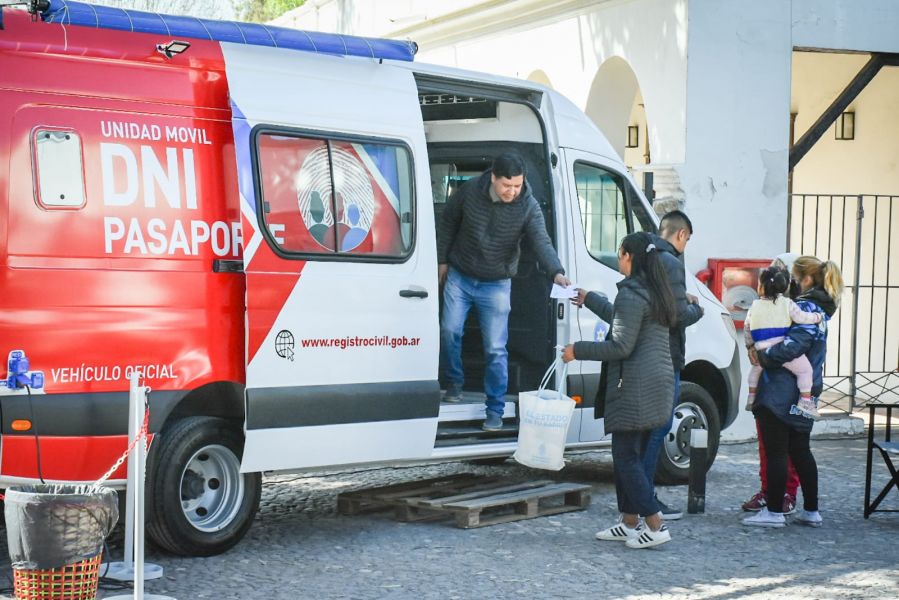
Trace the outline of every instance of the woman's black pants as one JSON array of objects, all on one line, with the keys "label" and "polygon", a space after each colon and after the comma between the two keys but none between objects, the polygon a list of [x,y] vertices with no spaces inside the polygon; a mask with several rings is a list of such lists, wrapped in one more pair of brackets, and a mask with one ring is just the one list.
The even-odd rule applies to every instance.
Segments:
[{"label": "woman's black pants", "polygon": [[759,407],[755,412],[755,416],[759,423],[767,458],[768,504],[769,512],[780,513],[787,480],[787,461],[788,457],[792,460],[799,477],[802,490],[804,510],[811,511],[818,511],[818,475],[816,462],[810,449],[810,432],[805,433],[794,430],[765,407]]}]

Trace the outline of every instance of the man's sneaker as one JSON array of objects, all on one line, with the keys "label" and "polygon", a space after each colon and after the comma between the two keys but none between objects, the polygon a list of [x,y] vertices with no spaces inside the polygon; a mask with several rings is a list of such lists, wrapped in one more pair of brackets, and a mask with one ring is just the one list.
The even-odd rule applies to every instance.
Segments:
[{"label": "man's sneaker", "polygon": [[656,496],[655,498],[664,519],[668,521],[673,521],[681,519],[683,515],[682,511],[670,507],[664,503]]},{"label": "man's sneaker", "polygon": [[761,510],[767,506],[767,498],[765,492],[758,492],[751,497],[748,501],[744,502],[741,506],[742,510],[748,512],[756,512]]},{"label": "man's sneaker", "polygon": [[600,531],[595,534],[596,540],[611,541],[626,541],[637,537],[643,530],[645,526],[642,522],[638,522],[637,526],[633,528],[627,527],[619,516],[619,521],[616,525]]},{"label": "man's sneaker", "polygon": [[487,412],[485,420],[483,424],[482,429],[486,431],[497,431],[502,430],[503,424],[501,415],[491,412]]},{"label": "man's sneaker", "polygon": [[796,407],[800,413],[808,418],[816,420],[820,418],[820,416],[815,402],[809,398],[800,398],[796,405]]},{"label": "man's sneaker", "polygon": [[743,525],[762,527],[777,528],[781,528],[785,526],[786,522],[783,514],[779,513],[770,513],[767,508],[762,508],[757,514],[743,519],[742,521]]},{"label": "man's sneaker", "polygon": [[783,500],[782,514],[787,515],[793,514],[796,510],[796,496],[786,493]]},{"label": "man's sneaker", "polygon": [[444,402],[453,403],[458,403],[463,401],[463,396],[461,387],[451,384],[447,386],[447,388],[442,399]]},{"label": "man's sneaker", "polygon": [[637,549],[644,548],[648,548],[660,545],[671,540],[671,537],[666,525],[663,524],[658,531],[651,530],[648,526],[644,526],[637,537],[626,540],[626,547]]},{"label": "man's sneaker", "polygon": [[798,513],[794,519],[794,521],[800,524],[813,527],[819,527],[823,524],[823,519],[818,511],[809,511],[803,510]]}]

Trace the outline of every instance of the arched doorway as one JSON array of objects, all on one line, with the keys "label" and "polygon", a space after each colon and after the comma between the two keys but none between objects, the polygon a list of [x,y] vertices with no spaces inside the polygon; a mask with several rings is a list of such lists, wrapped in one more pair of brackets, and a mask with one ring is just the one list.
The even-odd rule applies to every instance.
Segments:
[{"label": "arched doorway", "polygon": [[604,62],[598,70],[591,87],[585,109],[586,113],[606,136],[615,150],[622,158],[627,166],[632,168],[649,163],[651,157],[645,108],[642,93],[635,73],[627,61],[619,57],[612,57]]},{"label": "arched doorway", "polygon": [[541,84],[550,88],[554,88],[547,74],[541,69],[537,69],[532,72],[528,75],[527,80]]}]

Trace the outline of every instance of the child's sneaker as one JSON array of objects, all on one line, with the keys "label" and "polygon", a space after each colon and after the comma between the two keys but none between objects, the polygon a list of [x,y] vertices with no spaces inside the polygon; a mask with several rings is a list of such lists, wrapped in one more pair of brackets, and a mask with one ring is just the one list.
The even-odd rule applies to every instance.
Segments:
[{"label": "child's sneaker", "polygon": [[820,415],[815,402],[810,398],[801,397],[796,406],[798,410],[802,415],[815,420],[819,419]]},{"label": "child's sneaker", "polygon": [[770,513],[767,508],[762,508],[757,514],[743,519],[742,522],[745,525],[750,526],[774,528],[781,528],[785,526],[786,522],[783,513]]},{"label": "child's sneaker", "polygon": [[741,505],[742,511],[753,512],[758,512],[767,506],[767,501],[766,494],[760,491],[755,494],[748,500]]},{"label": "child's sneaker", "polygon": [[818,511],[809,511],[803,510],[798,513],[794,519],[797,523],[808,526],[815,527],[819,527],[823,524],[823,519]]},{"label": "child's sneaker", "polygon": [[626,547],[637,549],[644,548],[648,548],[660,545],[671,540],[671,536],[666,525],[662,524],[659,530],[655,531],[651,530],[648,526],[644,526],[639,535],[626,541]]},{"label": "child's sneaker", "polygon": [[595,534],[595,539],[606,541],[627,541],[637,537],[643,530],[644,526],[642,522],[638,522],[637,526],[633,528],[629,527],[619,517],[619,521],[616,525],[600,531]]}]

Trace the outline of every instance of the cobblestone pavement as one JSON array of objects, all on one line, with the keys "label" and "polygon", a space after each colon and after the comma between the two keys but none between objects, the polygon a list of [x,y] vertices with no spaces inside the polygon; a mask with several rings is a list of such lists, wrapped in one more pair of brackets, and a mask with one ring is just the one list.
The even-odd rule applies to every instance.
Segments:
[{"label": "cobblestone pavement", "polygon": [[[587,510],[469,530],[456,529],[450,521],[402,524],[385,513],[347,517],[335,515],[336,495],[342,491],[461,472],[542,477],[511,462],[491,468],[460,462],[419,467],[367,470],[329,475],[265,478],[261,511],[247,537],[231,552],[212,558],[176,558],[148,548],[148,560],[165,566],[165,578],[147,582],[146,592],[181,599],[339,599],[624,598],[635,599],[663,597],[718,600],[736,598],[899,598],[899,514],[875,514],[868,521],[862,518],[865,459],[865,439],[812,440],[820,472],[823,527],[816,529],[793,524],[781,530],[742,527],[739,504],[758,488],[755,443],[723,445],[707,481],[706,513],[669,523],[673,541],[651,550],[630,550],[620,543],[594,541],[593,532],[612,523],[617,516],[609,452],[601,451],[571,456],[567,467],[552,478],[592,484],[594,501]],[[686,507],[686,487],[661,488],[660,496],[670,504]],[[112,556],[121,557],[122,527],[111,536]],[[875,464],[876,482],[885,483],[885,468]],[[899,496],[894,492],[886,501],[899,509]],[[103,590],[100,598],[124,592]]]}]

